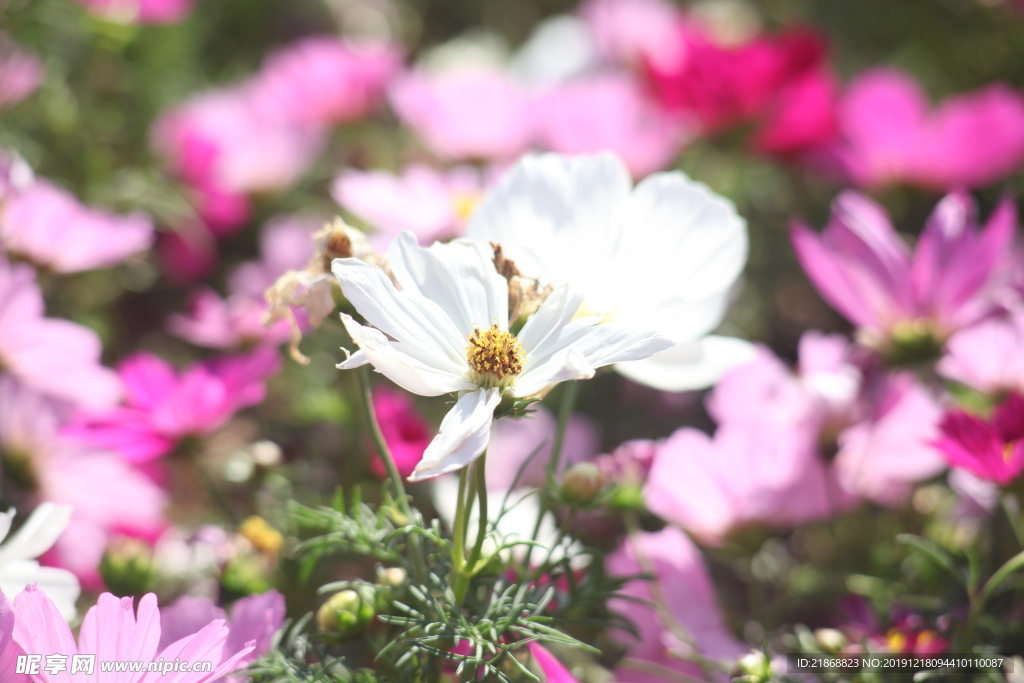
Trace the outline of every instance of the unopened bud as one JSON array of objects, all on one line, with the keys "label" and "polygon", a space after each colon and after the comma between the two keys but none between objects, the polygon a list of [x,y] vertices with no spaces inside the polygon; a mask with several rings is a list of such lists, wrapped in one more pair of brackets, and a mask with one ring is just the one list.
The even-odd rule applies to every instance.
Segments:
[{"label": "unopened bud", "polygon": [[826,652],[839,652],[848,642],[845,635],[837,629],[823,628],[814,631],[815,640],[818,646]]},{"label": "unopened bud", "polygon": [[738,659],[737,666],[740,673],[744,675],[743,680],[751,682],[766,682],[770,680],[772,675],[771,663],[768,657],[762,651],[752,651]]},{"label": "unopened bud", "polygon": [[377,576],[378,583],[389,588],[399,588],[405,585],[408,579],[407,573],[404,569],[396,567],[390,568],[382,568],[378,569]]},{"label": "unopened bud", "polygon": [[376,613],[373,603],[372,591],[361,591],[347,589],[335,594],[323,604],[317,612],[316,620],[319,626],[325,632],[337,634],[344,637],[353,637],[366,627],[373,619]]},{"label": "unopened bud", "polygon": [[571,505],[578,506],[586,506],[594,502],[605,486],[605,478],[600,469],[594,463],[579,463],[569,468],[564,475],[561,490],[563,500]]},{"label": "unopened bud", "polygon": [[146,594],[155,576],[155,567],[151,548],[140,540],[122,537],[111,540],[101,561],[99,570],[104,582],[111,593],[121,597]]}]

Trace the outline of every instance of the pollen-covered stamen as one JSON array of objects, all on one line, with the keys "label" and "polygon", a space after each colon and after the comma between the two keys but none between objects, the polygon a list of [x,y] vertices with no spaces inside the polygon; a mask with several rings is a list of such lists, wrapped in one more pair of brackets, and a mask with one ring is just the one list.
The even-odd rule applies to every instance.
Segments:
[{"label": "pollen-covered stamen", "polygon": [[488,384],[497,383],[521,373],[526,354],[522,345],[516,337],[508,331],[500,328],[497,323],[484,330],[476,329],[468,336],[467,359],[469,366],[478,379]]}]

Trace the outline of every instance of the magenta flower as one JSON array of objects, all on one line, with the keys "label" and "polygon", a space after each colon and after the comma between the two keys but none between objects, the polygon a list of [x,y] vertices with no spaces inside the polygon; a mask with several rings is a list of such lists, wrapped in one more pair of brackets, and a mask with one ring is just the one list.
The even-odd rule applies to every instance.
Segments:
[{"label": "magenta flower", "polygon": [[531,641],[528,645],[529,650],[533,660],[544,675],[544,679],[545,683],[579,683],[578,679],[574,677],[570,671],[547,649],[535,641]]},{"label": "magenta flower", "polygon": [[154,241],[153,224],[147,216],[140,213],[122,217],[109,212],[84,206],[70,193],[44,180],[37,180],[31,187],[9,198],[0,212],[0,243],[7,252],[16,254],[59,273],[72,273],[115,265],[130,256],[149,248]]},{"label": "magenta flower", "polygon": [[1003,201],[983,228],[978,227],[973,203],[967,193],[952,193],[938,204],[919,239],[913,255],[899,237],[881,206],[862,195],[846,191],[833,203],[831,220],[819,236],[797,223],[791,237],[798,259],[813,283],[828,302],[859,328],[869,344],[883,347],[893,342],[912,341],[926,334],[940,342],[959,329],[975,323],[993,311],[998,287],[1006,276],[1003,270],[1015,231],[1016,215],[1012,201]]},{"label": "magenta flower", "polygon": [[412,231],[422,245],[460,235],[482,195],[483,183],[479,172],[469,166],[458,166],[446,171],[439,171],[423,165],[413,164],[404,169],[400,176],[383,171],[362,171],[350,169],[343,172],[334,181],[332,195],[339,205],[370,224],[376,230],[369,239],[380,249],[385,249],[393,237],[404,231]]},{"label": "magenta flower", "polygon": [[689,139],[691,126],[686,126],[664,112],[642,92],[640,85],[627,75],[606,73],[559,85],[539,99],[535,124],[540,146],[552,151],[565,154],[584,154],[608,151],[616,153],[625,163],[635,178],[639,178],[669,166]]},{"label": "magenta flower", "polygon": [[[13,641],[26,653],[49,655],[59,654],[71,657],[78,654],[96,655],[95,673],[91,675],[80,672],[72,675],[66,669],[50,674],[45,666],[34,677],[35,683],[87,683],[100,677],[99,662],[112,661],[163,661],[212,662],[212,672],[176,672],[173,677],[174,683],[208,683],[219,679],[243,666],[242,661],[253,652],[256,644],[253,640],[239,646],[232,642],[231,631],[223,619],[213,620],[197,632],[161,648],[161,616],[155,594],[147,594],[139,601],[137,615],[131,597],[119,598],[109,593],[101,594],[97,605],[90,609],[83,622],[76,645],[70,627],[65,623],[48,597],[32,585],[15,599]],[[117,675],[117,681],[125,683],[149,683],[166,679],[161,672],[125,672]]]},{"label": "magenta flower", "polygon": [[1008,486],[1024,472],[1024,397],[1014,392],[996,408],[988,420],[957,409],[946,414],[940,425],[941,435],[934,443],[952,467],[966,470],[983,480],[995,482],[1001,486]]},{"label": "magenta flower", "polygon": [[45,72],[42,64],[36,56],[21,49],[12,43],[0,33],[0,109],[16,104],[36,91],[45,76]]},{"label": "magenta flower", "polygon": [[386,86],[401,65],[401,50],[396,46],[374,42],[353,42],[330,36],[319,36],[304,39],[273,54],[262,67],[254,85],[262,92],[262,101],[282,118],[306,124],[337,124],[359,119],[372,113],[382,99]]},{"label": "magenta flower", "polygon": [[0,378],[0,450],[6,454],[5,465],[8,482],[15,482],[35,500],[70,506],[73,510],[68,527],[45,558],[48,563],[71,570],[87,588],[99,588],[102,584],[97,569],[110,538],[121,534],[152,540],[163,530],[166,495],[150,478],[115,454],[87,446],[62,437],[59,432],[68,412],[67,407],[39,395],[9,378]]},{"label": "magenta flower", "polygon": [[531,142],[533,133],[532,98],[503,71],[496,69],[460,69],[438,73],[411,71],[396,78],[390,90],[391,104],[401,121],[414,132],[432,152],[445,159],[477,159],[510,160],[525,152]]},{"label": "magenta flower", "polygon": [[[660,589],[653,592],[649,580],[635,579],[625,584],[620,592],[626,599],[611,600],[610,607],[632,621],[639,631],[638,640],[622,633],[621,640],[631,648],[617,669],[616,679],[636,683],[661,683],[662,677],[630,666],[630,660],[652,663],[691,676],[702,676],[700,666],[684,658],[687,653],[697,653],[707,658],[729,664],[747,649],[729,631],[720,612],[712,583],[699,551],[684,533],[670,526],[659,532],[638,534],[637,542],[627,538],[620,549],[606,559],[606,568],[610,575],[623,577],[640,575],[652,568]],[[680,633],[662,620],[650,601],[659,601],[685,633]],[[686,642],[681,641],[680,636],[686,636]]]},{"label": "magenta flower", "polygon": [[11,265],[0,255],[0,340],[0,368],[30,387],[53,397],[91,407],[109,406],[119,399],[121,392],[115,373],[100,365],[101,343],[98,336],[91,330],[68,321],[44,317],[44,302],[31,268],[24,265]]},{"label": "magenta flower", "polygon": [[179,22],[191,13],[192,5],[198,0],[76,0],[81,4],[96,13],[112,21],[123,23],[154,24],[166,24]]},{"label": "magenta flower", "polygon": [[639,68],[646,64],[670,66],[681,58],[685,46],[678,40],[677,27],[683,19],[677,6],[665,0],[588,0],[580,5],[579,14],[586,21],[600,54],[609,62]]},{"label": "magenta flower", "polygon": [[[409,477],[422,458],[424,452],[434,436],[434,431],[416,410],[414,403],[408,394],[380,385],[373,393],[373,407],[382,432],[402,477]],[[378,453],[374,452],[370,465],[374,475],[383,478],[387,476],[386,471]]]},{"label": "magenta flower", "polygon": [[198,633],[207,625],[216,620],[224,620],[229,630],[229,634],[224,646],[224,658],[252,644],[252,650],[235,662],[235,670],[244,668],[267,652],[270,648],[273,637],[280,629],[285,617],[286,609],[284,597],[274,589],[261,594],[248,596],[239,600],[232,605],[230,617],[208,598],[187,596],[182,597],[161,611],[161,631],[158,649],[163,650],[175,642]]},{"label": "magenta flower", "polygon": [[97,447],[116,451],[130,462],[138,463],[156,459],[172,451],[186,436],[206,436],[223,425],[240,409],[260,403],[265,396],[265,380],[277,371],[280,360],[276,350],[266,347],[260,347],[250,352],[206,361],[191,366],[181,373],[156,356],[140,353],[122,362],[118,370],[125,387],[126,400],[123,406],[103,411],[81,411],[64,431],[67,436]]},{"label": "magenta flower", "polygon": [[865,187],[874,187],[901,182],[942,190],[964,186],[973,187],[989,184],[1015,171],[1024,160],[1024,97],[1003,85],[992,85],[972,93],[950,97],[932,110],[918,84],[902,72],[887,67],[864,72],[850,85],[839,106],[838,115],[839,138],[816,152],[816,164],[836,173],[841,179]]},{"label": "magenta flower", "polygon": [[1017,310],[1011,313],[1008,317],[988,319],[953,334],[946,343],[946,353],[937,366],[938,372],[944,376],[988,394],[1000,394],[1006,392],[1024,393],[1024,311]]}]

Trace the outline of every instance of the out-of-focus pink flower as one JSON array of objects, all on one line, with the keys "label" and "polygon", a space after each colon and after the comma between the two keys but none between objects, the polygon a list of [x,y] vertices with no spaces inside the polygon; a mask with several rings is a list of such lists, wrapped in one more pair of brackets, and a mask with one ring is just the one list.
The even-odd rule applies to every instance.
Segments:
[{"label": "out-of-focus pink flower", "polygon": [[0,204],[28,189],[35,183],[35,177],[33,171],[26,161],[16,153],[0,148]]},{"label": "out-of-focus pink flower", "polygon": [[[544,485],[557,425],[555,417],[544,406],[536,405],[533,413],[522,419],[496,421],[492,427],[491,439],[488,448],[488,460],[486,473],[489,490],[507,492],[522,467],[522,471],[516,487],[538,487]],[[598,453],[599,441],[599,429],[588,417],[576,414],[568,422],[559,464],[564,468],[593,457]],[[529,464],[523,465],[532,454]]]},{"label": "out-of-focus pink flower", "polygon": [[191,13],[192,5],[198,0],[76,0],[81,4],[94,12],[108,19],[122,23],[157,24],[166,24],[179,22]]},{"label": "out-of-focus pink flower", "polygon": [[820,66],[793,78],[767,106],[753,142],[754,149],[761,152],[786,157],[801,156],[834,139],[838,131],[837,114],[838,87],[834,76],[826,67]]},{"label": "out-of-focus pink flower", "polygon": [[861,329],[868,343],[883,347],[890,342],[909,341],[928,333],[938,341],[990,314],[994,307],[998,287],[1005,279],[1004,268],[1015,231],[1017,211],[1009,199],[1000,204],[983,229],[978,226],[974,204],[967,193],[952,193],[938,204],[921,235],[913,256],[895,231],[883,208],[859,193],[845,192],[833,203],[831,220],[820,236],[799,224],[793,228],[792,239],[799,261],[825,300]]},{"label": "out-of-focus pink flower", "polygon": [[187,314],[173,314],[168,318],[167,327],[170,332],[193,344],[207,348],[228,349],[253,343],[264,342],[272,346],[291,340],[292,332],[288,321],[280,320],[267,327],[263,321],[268,309],[265,301],[242,296],[232,296],[224,300],[211,289],[203,289],[194,293],[190,299]]},{"label": "out-of-focus pink flower", "polygon": [[554,88],[538,100],[535,120],[539,145],[547,149],[564,154],[584,154],[608,151],[616,153],[625,163],[636,178],[668,167],[689,139],[689,129],[693,128],[668,115],[653,102],[647,100],[638,83],[626,74],[605,73],[569,82]]},{"label": "out-of-focus pink flower", "polygon": [[533,130],[533,105],[528,94],[501,69],[458,69],[437,73],[412,71],[396,78],[390,90],[390,101],[397,115],[405,125],[412,129],[432,152],[445,159],[476,159],[511,160],[526,150],[531,142]]},{"label": "out-of-focus pink flower", "polygon": [[655,456],[661,445],[657,442],[644,439],[637,439],[625,442],[617,447],[609,454],[598,455],[594,460],[601,471],[606,481],[622,484],[642,486],[646,481],[654,461]]},{"label": "out-of-focus pink flower", "polygon": [[573,675],[551,652],[535,641],[528,643],[529,652],[543,674],[545,683],[580,683]]},{"label": "out-of-focus pink flower", "polygon": [[[391,389],[385,386],[378,386],[373,393],[373,407],[383,435],[402,477],[408,477],[419,463],[426,448],[434,436],[434,432],[415,408],[414,402],[408,394]],[[374,452],[370,470],[377,476],[383,478],[388,475],[378,453]]]},{"label": "out-of-focus pink flower", "polygon": [[[250,641],[239,647],[232,642],[230,629],[223,620],[214,620],[195,633],[161,648],[161,617],[155,594],[147,594],[139,601],[137,615],[131,597],[119,598],[109,593],[101,594],[97,603],[85,616],[76,646],[70,628],[44,593],[33,586],[18,596],[14,603],[15,624],[13,639],[27,653],[58,653],[72,657],[78,654],[91,654],[101,661],[138,661],[175,660],[220,662],[211,672],[179,672],[174,675],[175,683],[205,683],[216,680],[242,667],[255,648],[255,641]],[[85,683],[87,674],[79,673],[73,679],[64,669],[44,668],[34,678],[39,683]],[[124,683],[142,683],[153,679],[153,673],[122,673],[118,679]]]},{"label": "out-of-focus pink flower", "polygon": [[1024,162],[1024,97],[1003,85],[992,85],[971,93],[949,98],[933,109],[918,84],[902,72],[886,67],[862,73],[849,87],[838,108],[839,139],[815,152],[814,163],[837,174],[842,180],[868,187],[904,182],[936,189],[986,185],[1013,172]]},{"label": "out-of-focus pink flower", "polygon": [[[0,378],[0,449],[9,454],[8,467],[14,467],[19,474],[18,480],[37,501],[72,506],[73,512],[68,527],[45,558],[45,562],[71,570],[88,589],[102,586],[97,570],[110,537],[125,535],[149,539],[155,538],[164,527],[163,511],[167,496],[151,479],[116,455],[72,441],[61,436],[58,432],[68,412],[67,407],[40,396],[9,378]],[[15,476],[11,470],[5,473],[9,477]]]},{"label": "out-of-focus pink flower", "polygon": [[682,19],[679,9],[671,3],[664,0],[588,0],[580,6],[580,14],[589,26],[598,48],[607,61],[638,68],[647,63],[667,68],[683,56],[684,46],[678,39],[677,28]]},{"label": "out-of-focus pink flower", "polygon": [[145,462],[167,454],[185,437],[207,435],[227,422],[238,410],[261,402],[266,394],[265,381],[279,369],[280,360],[275,348],[259,347],[249,352],[205,361],[178,373],[167,363],[156,356],[140,353],[122,362],[118,369],[126,392],[125,405],[104,411],[81,411],[64,431],[67,436],[95,446],[116,451],[130,462]]},{"label": "out-of-focus pink flower", "polygon": [[91,330],[66,320],[45,318],[43,297],[35,281],[34,271],[26,265],[11,265],[0,255],[0,337],[0,367],[31,388],[54,397],[91,407],[101,407],[115,404],[122,393],[114,371],[100,365],[101,343],[98,336]]},{"label": "out-of-focus pink flower", "polygon": [[[173,170],[203,198],[199,207],[205,217],[239,219],[237,195],[284,190],[297,181],[319,154],[324,140],[323,131],[319,126],[297,123],[274,114],[267,103],[270,95],[251,84],[202,93],[163,115],[154,128],[153,141],[154,148],[169,160]],[[215,220],[210,227],[215,230],[218,226]],[[210,205],[203,211],[203,201]]]},{"label": "out-of-focus pink flower", "polygon": [[824,464],[805,435],[797,429],[779,426],[774,429],[753,429],[748,425],[727,424],[719,427],[713,439],[693,428],[679,429],[658,449],[644,492],[648,508],[663,518],[684,528],[706,543],[720,544],[728,533],[749,524],[787,527],[826,517],[834,511],[837,493]]},{"label": "out-of-focus pink flower", "polygon": [[947,413],[940,425],[941,436],[935,441],[935,445],[942,453],[951,466],[964,469],[982,479],[1006,486],[1017,479],[1024,471],[1024,397],[1014,392],[996,408],[988,421],[958,409]]},{"label": "out-of-focus pink flower", "polygon": [[25,258],[59,273],[72,273],[115,265],[131,255],[149,248],[154,241],[153,224],[147,216],[138,214],[122,217],[109,212],[84,206],[70,193],[44,180],[37,180],[31,187],[9,198],[0,211],[0,243],[6,251]]},{"label": "out-of-focus pink flower", "polygon": [[[224,650],[225,657],[246,647],[247,643],[253,643],[253,649],[237,661],[235,669],[243,668],[260,657],[268,651],[273,637],[282,626],[286,610],[284,597],[274,589],[264,593],[240,599],[232,605],[230,620],[225,612],[208,598],[185,596],[161,611],[159,650],[162,650],[177,641],[197,633],[214,620],[226,621],[229,631]],[[239,680],[233,676],[232,681]]]},{"label": "out-of-focus pink flower", "polygon": [[314,256],[314,234],[323,227],[324,221],[316,217],[300,215],[283,215],[269,219],[260,234],[260,259],[241,264],[228,273],[228,290],[231,294],[263,300],[265,291],[273,285],[280,276],[290,270],[299,270],[305,267]]},{"label": "out-of-focus pink flower", "polygon": [[[767,114],[772,107],[777,109],[786,103],[776,100],[787,96],[796,101],[790,104],[815,105],[815,111],[791,111],[789,115],[814,120],[822,116],[817,109],[822,103],[818,97],[807,97],[807,93],[789,92],[790,87],[806,90],[809,76],[822,73],[825,61],[825,44],[819,36],[804,28],[793,29],[776,36],[759,35],[739,45],[722,45],[703,27],[693,20],[677,24],[677,40],[681,46],[677,58],[671,62],[648,63],[648,70],[655,93],[664,107],[671,111],[698,118],[705,132],[711,133]],[[777,129],[784,121],[776,111],[774,125]]]},{"label": "out-of-focus pink flower", "polygon": [[378,249],[384,249],[394,236],[406,230],[414,232],[421,244],[429,244],[434,241],[459,236],[482,194],[483,183],[479,173],[471,167],[459,166],[446,171],[439,171],[424,165],[414,164],[404,169],[400,176],[383,171],[346,170],[335,179],[331,193],[337,203],[375,228],[370,240]]},{"label": "out-of-focus pink flower", "polygon": [[218,258],[217,244],[214,236],[201,221],[188,221],[175,226],[173,230],[160,232],[157,248],[161,268],[168,281],[177,286],[187,286],[200,281],[211,273],[216,266]]},{"label": "out-of-focus pink flower", "polygon": [[[13,639],[13,634],[15,622],[13,607],[4,593],[0,590],[0,670],[11,672],[17,671],[17,657],[26,653]],[[24,674],[16,673],[9,673],[10,683],[32,683],[30,677]]]},{"label": "out-of-focus pink flower", "polygon": [[4,36],[0,34],[0,108],[14,105],[30,95],[38,88],[44,78],[45,72],[42,64],[36,56],[21,49],[12,43]]},{"label": "out-of-focus pink flower", "polygon": [[1007,317],[989,319],[955,333],[946,343],[946,353],[937,366],[938,372],[944,376],[983,392],[993,394],[1013,391],[1024,394],[1024,311],[1016,311]]},{"label": "out-of-focus pink flower", "polygon": [[[652,590],[649,580],[635,579],[625,584],[620,593],[629,599],[614,599],[609,607],[632,621],[639,631],[638,640],[623,634],[622,639],[631,646],[626,658],[618,667],[616,679],[638,683],[658,683],[664,679],[660,676],[629,667],[629,659],[651,663],[692,676],[702,676],[700,665],[685,659],[686,653],[696,653],[710,659],[729,664],[747,649],[727,630],[719,609],[713,586],[699,551],[684,533],[673,527],[667,527],[660,532],[639,534],[633,539],[627,538],[620,549],[606,559],[606,569],[611,576],[636,576],[652,570],[660,590]],[[686,633],[689,642],[682,642],[651,605],[652,601],[660,603]]]},{"label": "out-of-focus pink flower", "polygon": [[846,617],[841,629],[853,643],[870,645],[872,652],[887,652],[897,654],[933,655],[945,652],[951,643],[948,639],[944,638],[919,615],[904,608],[894,608],[889,617],[890,626],[886,628],[879,624],[868,603],[863,597],[850,595],[841,601],[841,608]]},{"label": "out-of-focus pink flower", "polygon": [[376,42],[353,42],[330,36],[318,36],[304,39],[273,54],[262,67],[254,85],[264,93],[261,99],[272,112],[283,118],[305,124],[338,124],[361,118],[371,113],[378,105],[388,83],[401,65],[402,52],[397,46]]}]

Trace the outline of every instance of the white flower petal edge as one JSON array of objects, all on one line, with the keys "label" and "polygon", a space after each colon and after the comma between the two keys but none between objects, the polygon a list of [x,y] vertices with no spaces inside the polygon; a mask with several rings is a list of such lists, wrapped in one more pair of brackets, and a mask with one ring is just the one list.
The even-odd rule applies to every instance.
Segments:
[{"label": "white flower petal edge", "polygon": [[470,463],[486,449],[489,440],[494,410],[501,401],[501,390],[495,389],[470,391],[462,395],[443,420],[438,435],[432,440],[409,480],[417,481],[460,469]]},{"label": "white flower petal edge", "polygon": [[625,377],[659,390],[675,392],[696,390],[714,384],[730,369],[753,359],[756,354],[756,347],[747,341],[735,338],[710,335],[694,342],[680,344],[642,360],[620,365],[615,368]]},{"label": "white flower petal edge", "polygon": [[[71,572],[59,568],[41,567],[35,559],[50,549],[64,531],[70,521],[72,506],[43,503],[36,508],[22,527],[0,547],[0,590],[12,598],[22,591],[27,585],[35,583],[48,594],[60,610],[65,619],[70,620],[76,616],[75,604],[81,589],[77,579]],[[15,514],[13,510],[6,513],[0,513],[0,540],[6,539]]]}]

